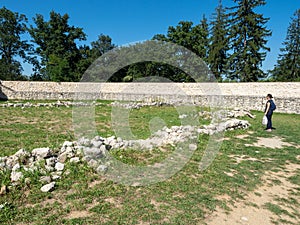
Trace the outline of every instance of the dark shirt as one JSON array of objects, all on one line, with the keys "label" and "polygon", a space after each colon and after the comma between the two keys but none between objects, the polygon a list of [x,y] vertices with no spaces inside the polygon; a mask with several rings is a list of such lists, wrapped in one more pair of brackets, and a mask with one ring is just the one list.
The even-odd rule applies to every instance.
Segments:
[{"label": "dark shirt", "polygon": [[270,103],[269,112],[267,113],[272,113],[276,108],[274,101],[271,99],[269,100],[268,100],[265,107],[265,111],[263,112],[266,112],[267,108],[267,103]]}]

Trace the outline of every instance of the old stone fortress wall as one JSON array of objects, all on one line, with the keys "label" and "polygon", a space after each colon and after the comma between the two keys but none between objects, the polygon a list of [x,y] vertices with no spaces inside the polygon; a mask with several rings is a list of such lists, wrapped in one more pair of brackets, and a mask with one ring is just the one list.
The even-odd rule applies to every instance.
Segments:
[{"label": "old stone fortress wall", "polygon": [[15,99],[19,100],[23,99],[48,100],[71,100],[80,98],[84,96],[89,98],[107,100],[144,101],[161,101],[174,104],[177,103],[192,102],[198,105],[210,106],[214,101],[214,96],[221,96],[221,98],[215,98],[221,101],[222,106],[232,108],[236,107],[263,111],[266,100],[265,97],[269,92],[273,95],[277,106],[277,112],[294,113],[300,114],[300,82],[264,82],[242,83],[93,83],[53,82],[8,81],[2,81],[0,88],[0,99]]}]

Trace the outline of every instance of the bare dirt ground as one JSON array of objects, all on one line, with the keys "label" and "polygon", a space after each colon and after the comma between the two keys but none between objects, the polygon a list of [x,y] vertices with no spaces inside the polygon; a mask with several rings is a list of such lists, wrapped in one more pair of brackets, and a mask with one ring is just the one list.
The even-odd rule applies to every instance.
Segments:
[{"label": "bare dirt ground", "polygon": [[[262,179],[263,185],[247,195],[243,201],[235,202],[233,206],[229,206],[231,211],[227,212],[219,208],[210,216],[207,219],[206,223],[209,225],[235,225],[239,224],[248,225],[258,225],[281,224],[300,224],[300,214],[299,216],[300,208],[299,204],[300,198],[300,187],[290,182],[289,178],[299,173],[300,167],[300,155],[297,159],[299,160],[299,164],[287,164],[285,168],[277,171],[279,172],[268,171]],[[278,137],[273,137],[269,138],[259,138],[257,142],[252,144],[252,146],[275,148],[281,148],[284,146],[293,146],[293,144],[284,142]],[[279,206],[279,212],[276,214],[269,210],[266,206]],[[294,198],[298,203],[292,205],[289,201]],[[255,160],[252,158],[242,158],[236,160]],[[242,136],[241,138],[246,138],[246,136]],[[229,175],[235,175],[233,173]]]}]

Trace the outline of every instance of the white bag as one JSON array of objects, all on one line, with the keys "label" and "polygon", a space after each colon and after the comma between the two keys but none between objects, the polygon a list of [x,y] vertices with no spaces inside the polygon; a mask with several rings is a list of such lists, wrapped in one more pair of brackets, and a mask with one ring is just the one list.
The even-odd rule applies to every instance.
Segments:
[{"label": "white bag", "polygon": [[265,125],[267,125],[268,121],[267,117],[268,116],[264,115],[262,120],[262,124]]}]

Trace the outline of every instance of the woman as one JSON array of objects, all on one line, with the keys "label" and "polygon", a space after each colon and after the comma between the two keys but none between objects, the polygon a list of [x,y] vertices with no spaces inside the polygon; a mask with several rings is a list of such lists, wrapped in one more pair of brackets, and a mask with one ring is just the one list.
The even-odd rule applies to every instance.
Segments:
[{"label": "woman", "polygon": [[265,109],[265,114],[268,120],[267,127],[266,126],[266,131],[271,132],[273,128],[272,125],[272,118],[273,112],[276,108],[276,106],[273,100],[272,100],[273,98],[271,94],[268,94],[266,98],[267,98],[267,101]]}]

